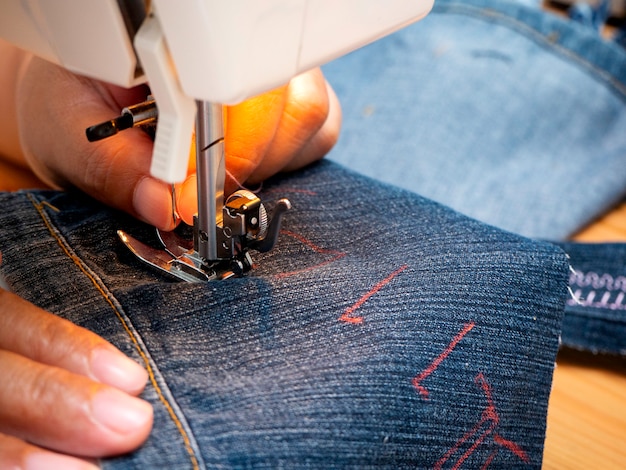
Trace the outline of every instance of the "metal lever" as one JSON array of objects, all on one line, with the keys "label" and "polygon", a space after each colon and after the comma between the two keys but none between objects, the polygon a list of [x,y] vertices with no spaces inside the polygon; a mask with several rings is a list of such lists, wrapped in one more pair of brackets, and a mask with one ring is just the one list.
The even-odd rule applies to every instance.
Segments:
[{"label": "metal lever", "polygon": [[256,251],[263,252],[267,252],[273,249],[278,239],[282,217],[284,213],[291,209],[291,204],[289,200],[285,198],[281,198],[278,202],[273,214],[273,217],[265,235],[263,239],[257,241],[253,247]]}]

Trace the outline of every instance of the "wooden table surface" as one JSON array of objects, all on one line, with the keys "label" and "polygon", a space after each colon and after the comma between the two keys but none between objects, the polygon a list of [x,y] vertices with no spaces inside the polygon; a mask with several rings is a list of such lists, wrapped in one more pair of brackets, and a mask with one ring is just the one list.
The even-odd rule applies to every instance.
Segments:
[{"label": "wooden table surface", "polygon": [[[578,469],[626,469],[626,358],[563,350],[558,355],[548,413],[548,424],[543,468],[547,470]],[[626,242],[626,205],[625,203],[580,233],[573,239],[586,242]]]}]

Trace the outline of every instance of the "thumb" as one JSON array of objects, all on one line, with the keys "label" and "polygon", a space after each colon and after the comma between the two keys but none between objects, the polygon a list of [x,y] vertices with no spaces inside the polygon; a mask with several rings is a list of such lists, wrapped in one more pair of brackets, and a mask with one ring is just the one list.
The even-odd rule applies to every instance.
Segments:
[{"label": "thumb", "polygon": [[172,216],[170,185],[149,176],[149,170],[153,144],[149,136],[139,129],[128,130],[110,139],[92,143],[88,142],[85,135],[85,129],[94,124],[105,121],[119,114],[122,107],[146,99],[146,90],[142,87],[127,90],[75,75],[57,66],[34,57],[23,70],[17,94],[18,123],[22,148],[29,164],[38,177],[53,187],[62,188],[77,188],[106,204],[125,211],[146,222],[163,229],[171,229],[175,226]]}]

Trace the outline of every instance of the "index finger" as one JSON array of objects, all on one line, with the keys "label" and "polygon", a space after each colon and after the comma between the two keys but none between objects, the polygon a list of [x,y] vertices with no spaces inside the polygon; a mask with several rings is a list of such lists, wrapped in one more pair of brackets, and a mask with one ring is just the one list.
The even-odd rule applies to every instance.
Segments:
[{"label": "index finger", "polygon": [[85,128],[117,116],[123,106],[145,99],[145,91],[138,89],[125,90],[75,75],[59,67],[34,57],[25,71],[17,91],[20,138],[26,159],[39,178],[54,187],[76,187],[108,205],[125,211],[161,229],[173,229],[170,186],[149,176],[149,172],[153,143],[149,136],[138,129],[130,129],[111,139],[90,143],[85,136]]}]

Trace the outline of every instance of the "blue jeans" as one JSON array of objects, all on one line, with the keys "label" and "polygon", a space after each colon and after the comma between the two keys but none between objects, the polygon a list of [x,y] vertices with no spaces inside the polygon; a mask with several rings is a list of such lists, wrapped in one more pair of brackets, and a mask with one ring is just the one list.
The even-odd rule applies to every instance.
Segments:
[{"label": "blue jeans", "polygon": [[615,43],[603,41],[595,30],[542,11],[537,0],[436,0],[433,12],[424,20],[326,66],[324,70],[342,102],[344,121],[342,135],[330,158],[364,174],[400,186],[437,201],[477,219],[526,236],[561,241],[623,199],[626,192],[626,172],[623,165],[626,152],[626,51]]},{"label": "blue jeans", "polygon": [[289,196],[295,209],[287,215],[277,248],[254,259],[258,265],[247,277],[197,284],[173,282],[139,263],[114,236],[119,227],[148,242],[154,235],[151,228],[78,194],[51,192],[0,193],[0,249],[3,255],[2,273],[13,291],[46,309],[98,333],[149,368],[150,382],[143,395],[155,408],[155,428],[146,444],[135,453],[102,461],[103,468],[453,468],[541,468],[547,404],[567,291],[568,261],[561,250],[550,244],[531,240],[482,224],[420,196],[359,176],[331,162],[324,162],[266,185],[262,196],[270,209],[278,197]]}]

